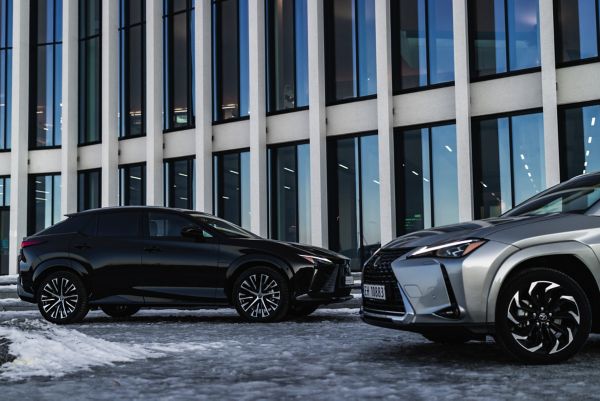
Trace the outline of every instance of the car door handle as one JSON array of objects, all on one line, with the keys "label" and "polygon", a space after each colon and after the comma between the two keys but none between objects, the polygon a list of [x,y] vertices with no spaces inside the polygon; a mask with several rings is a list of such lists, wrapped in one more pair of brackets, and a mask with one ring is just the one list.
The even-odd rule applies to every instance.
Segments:
[{"label": "car door handle", "polygon": [[160,248],[156,246],[151,246],[153,247],[148,247],[144,248],[144,251],[152,253],[155,252],[160,252],[161,250]]},{"label": "car door handle", "polygon": [[74,245],[74,249],[75,248],[79,250],[82,250],[91,249],[91,246],[86,243],[82,243],[84,244],[80,244]]}]

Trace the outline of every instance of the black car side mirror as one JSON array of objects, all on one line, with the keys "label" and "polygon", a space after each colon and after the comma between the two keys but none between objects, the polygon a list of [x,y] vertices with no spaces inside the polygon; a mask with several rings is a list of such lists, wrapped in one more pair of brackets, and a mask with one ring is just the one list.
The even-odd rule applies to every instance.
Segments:
[{"label": "black car side mirror", "polygon": [[186,238],[190,238],[195,240],[198,241],[202,241],[204,238],[203,234],[203,230],[196,226],[190,225],[182,228],[181,233],[182,237]]}]

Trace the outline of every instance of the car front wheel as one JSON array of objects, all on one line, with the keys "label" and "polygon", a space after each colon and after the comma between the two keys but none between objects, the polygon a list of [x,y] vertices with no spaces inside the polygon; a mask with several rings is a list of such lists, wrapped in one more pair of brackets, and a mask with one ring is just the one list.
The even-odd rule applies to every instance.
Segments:
[{"label": "car front wheel", "polygon": [[240,316],[244,319],[251,322],[273,322],[282,320],[286,315],[288,311],[290,302],[289,297],[288,281],[284,276],[273,268],[263,267],[254,267],[245,271],[238,277],[233,286],[232,299],[235,306]]},{"label": "car front wheel", "polygon": [[591,329],[591,310],[590,303],[585,293],[576,281],[561,272],[545,268],[536,268],[519,273],[508,282],[499,295],[496,311],[496,340],[511,354],[524,362],[543,364],[561,362],[571,357],[581,349],[588,337]]},{"label": "car front wheel", "polygon": [[50,322],[57,324],[65,324],[76,323],[82,321],[89,311],[88,300],[88,296],[83,282],[76,274],[65,271],[59,271],[50,274],[42,280],[38,288],[38,307],[43,317]]}]

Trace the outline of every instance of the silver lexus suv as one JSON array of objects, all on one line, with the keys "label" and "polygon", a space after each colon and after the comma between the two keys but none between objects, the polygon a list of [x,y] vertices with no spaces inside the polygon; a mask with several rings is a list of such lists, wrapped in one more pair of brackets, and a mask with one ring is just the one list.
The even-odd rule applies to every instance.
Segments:
[{"label": "silver lexus suv", "polygon": [[535,196],[499,217],[420,231],[400,237],[381,248],[366,262],[363,271],[363,303],[361,314],[364,321],[373,325],[422,333],[428,340],[444,343],[459,343],[491,335],[514,357],[529,363],[553,363],[565,360],[580,350],[591,332],[600,332],[600,173],[576,177]]}]

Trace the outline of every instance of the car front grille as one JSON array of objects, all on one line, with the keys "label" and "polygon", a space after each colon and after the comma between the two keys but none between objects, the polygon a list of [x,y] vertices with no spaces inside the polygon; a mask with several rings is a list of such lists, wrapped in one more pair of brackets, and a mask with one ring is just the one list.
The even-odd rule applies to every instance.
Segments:
[{"label": "car front grille", "polygon": [[381,300],[366,298],[363,297],[363,306],[365,309],[385,311],[396,313],[405,313],[405,308],[396,278],[391,267],[392,262],[401,256],[407,253],[411,249],[402,249],[383,250],[376,256],[364,267],[362,279],[363,284],[367,284],[384,285],[386,294],[386,300]]}]

